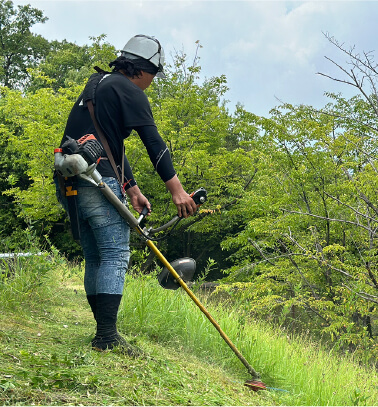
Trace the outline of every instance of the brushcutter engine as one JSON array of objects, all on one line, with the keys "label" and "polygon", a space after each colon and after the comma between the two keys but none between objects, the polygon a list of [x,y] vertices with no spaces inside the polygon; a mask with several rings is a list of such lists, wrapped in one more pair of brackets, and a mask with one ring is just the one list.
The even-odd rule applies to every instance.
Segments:
[{"label": "brushcutter engine", "polygon": [[54,165],[57,172],[64,177],[70,177],[91,172],[96,167],[103,152],[103,148],[100,142],[95,137],[93,134],[88,134],[77,140],[75,140],[66,135],[67,141],[61,146],[63,147],[54,150],[55,157],[55,161]]}]

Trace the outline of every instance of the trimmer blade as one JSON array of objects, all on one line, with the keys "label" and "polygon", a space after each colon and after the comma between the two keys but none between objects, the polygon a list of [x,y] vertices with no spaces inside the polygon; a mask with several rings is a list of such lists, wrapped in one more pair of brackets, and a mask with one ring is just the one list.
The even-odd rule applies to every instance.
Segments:
[{"label": "trimmer blade", "polygon": [[244,385],[256,392],[260,390],[266,390],[267,388],[265,384],[261,381],[257,380],[247,380]]}]

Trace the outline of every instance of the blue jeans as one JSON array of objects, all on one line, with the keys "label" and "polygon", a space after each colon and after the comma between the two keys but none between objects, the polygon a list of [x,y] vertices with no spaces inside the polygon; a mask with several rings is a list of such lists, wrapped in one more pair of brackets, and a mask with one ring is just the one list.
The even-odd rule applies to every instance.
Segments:
[{"label": "blue jeans", "polygon": [[[85,269],[84,286],[87,295],[94,295],[102,293],[109,294],[122,294],[125,278],[130,256],[129,242],[130,228],[128,224],[97,187],[79,178],[78,183],[78,210],[80,233],[80,242],[83,250],[85,261]],[[103,180],[122,201],[121,190],[116,178],[103,177]],[[67,203],[66,198],[62,196],[59,188],[57,185],[57,198],[67,211]]]}]

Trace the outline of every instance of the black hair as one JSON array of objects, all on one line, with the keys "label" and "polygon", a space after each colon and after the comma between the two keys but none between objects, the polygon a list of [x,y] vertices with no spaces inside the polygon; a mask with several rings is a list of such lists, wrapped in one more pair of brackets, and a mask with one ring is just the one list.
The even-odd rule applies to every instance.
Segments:
[{"label": "black hair", "polygon": [[109,67],[113,67],[113,71],[118,71],[122,69],[127,76],[132,78],[136,76],[138,78],[142,71],[155,75],[158,71],[159,68],[154,65],[149,61],[143,58],[130,59],[124,56],[120,56],[115,60],[109,63]]}]

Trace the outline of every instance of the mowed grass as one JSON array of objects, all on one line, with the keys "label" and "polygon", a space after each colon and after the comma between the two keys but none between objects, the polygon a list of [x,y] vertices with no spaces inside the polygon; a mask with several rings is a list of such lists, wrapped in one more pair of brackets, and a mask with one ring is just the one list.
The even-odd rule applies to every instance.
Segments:
[{"label": "mowed grass", "polygon": [[[0,405],[263,405],[272,404],[270,394],[257,394],[238,382],[238,378],[226,372],[221,368],[197,357],[189,352],[162,344],[135,330],[125,331],[125,337],[144,351],[144,355],[138,358],[133,358],[116,351],[98,353],[91,350],[90,341],[95,331],[95,325],[87,304],[81,282],[74,279],[60,281],[59,277],[55,276],[53,290],[42,290],[22,297],[20,302],[10,300],[12,296],[7,293],[8,304],[2,303],[0,317]],[[41,296],[43,291],[48,297]]]},{"label": "mowed grass", "polygon": [[331,354],[307,339],[294,337],[284,332],[272,328],[260,321],[247,320],[238,314],[238,310],[210,304],[201,299],[218,323],[253,367],[260,372],[262,381],[267,384],[268,390],[255,393],[243,385],[250,377],[246,369],[204,315],[183,290],[172,291],[161,289],[154,275],[133,277],[128,275],[119,316],[119,329],[129,341],[143,350],[144,356],[131,358],[116,351],[99,353],[91,350],[90,341],[96,329],[82,286],[82,273],[68,272],[61,263],[54,263],[38,282],[23,287],[17,279],[26,277],[18,273],[0,285],[0,403],[4,405],[254,405],[378,405],[378,385],[377,372],[372,368],[359,366],[353,359]]}]

